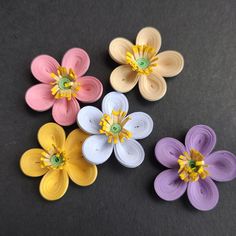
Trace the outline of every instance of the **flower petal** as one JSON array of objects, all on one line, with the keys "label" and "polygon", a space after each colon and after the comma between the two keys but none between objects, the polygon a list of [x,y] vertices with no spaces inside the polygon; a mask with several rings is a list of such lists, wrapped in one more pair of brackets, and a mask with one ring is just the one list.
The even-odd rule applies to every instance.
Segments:
[{"label": "flower petal", "polygon": [[68,101],[66,98],[64,98],[56,100],[52,110],[52,115],[55,121],[59,124],[64,126],[68,126],[74,124],[76,120],[76,117],[80,109],[79,103],[78,103],[76,99],[72,98],[72,99]]},{"label": "flower petal", "polygon": [[111,155],[113,150],[113,143],[108,143],[107,138],[105,135],[93,135],[89,137],[88,137],[83,144],[82,148],[82,152],[85,159],[91,163],[96,165],[104,163]]},{"label": "flower petal", "polygon": [[80,78],[79,77],[78,81],[80,84],[80,89],[77,93],[77,99],[83,102],[88,103],[92,103],[96,101],[101,97],[103,90],[103,86],[101,82],[96,78],[92,76],[85,76]]},{"label": "flower petal", "polygon": [[205,156],[206,156],[214,149],[216,142],[216,135],[214,131],[209,127],[205,125],[196,125],[189,130],[185,138],[185,145],[188,152],[190,152],[191,149],[194,149],[198,151],[204,155]]},{"label": "flower petal", "polygon": [[69,184],[69,180],[68,175],[65,169],[61,170],[51,170],[47,172],[41,180],[39,189],[42,196],[44,198],[51,201],[60,199],[64,195],[67,190]]},{"label": "flower petal", "polygon": [[189,200],[192,205],[199,210],[206,211],[210,210],[214,208],[218,202],[219,198],[219,194],[218,189],[214,182],[213,182],[211,178],[207,177],[206,179],[199,179],[198,181],[194,182],[189,182],[187,192]]},{"label": "flower petal", "polygon": [[74,129],[68,136],[66,140],[65,149],[65,154],[67,159],[66,168],[67,171],[72,181],[81,186],[86,186],[90,185],[96,180],[97,174],[97,167],[94,165],[89,163],[83,158],[82,153],[82,145],[84,141],[89,135],[79,129]]},{"label": "flower petal", "polygon": [[55,100],[51,92],[51,85],[45,84],[38,84],[29,88],[26,93],[25,96],[26,103],[33,109],[37,111],[45,111],[52,107],[55,101]]},{"label": "flower petal", "polygon": [[151,117],[147,114],[143,112],[136,112],[129,114],[129,118],[130,116],[131,120],[127,122],[124,128],[125,128],[131,132],[132,134],[132,138],[135,139],[141,139],[145,138],[149,136],[153,129],[153,121]]},{"label": "flower petal", "polygon": [[183,57],[179,52],[175,51],[168,50],[160,53],[157,55],[158,59],[158,64],[156,68],[156,71],[164,77],[172,77],[178,75],[182,70],[184,66],[184,61]]},{"label": "flower petal", "polygon": [[221,150],[223,151],[217,151],[212,153],[208,156],[206,157],[205,162],[208,166],[207,169],[209,171],[210,175],[211,178],[217,181],[230,181],[236,178],[236,156],[232,153],[227,151]]},{"label": "flower petal", "polygon": [[27,150],[21,157],[20,162],[20,167],[23,173],[28,176],[32,177],[36,177],[44,175],[48,170],[47,168],[42,168],[41,166],[41,162],[40,158],[42,157],[42,153],[45,150],[37,148]]},{"label": "flower petal", "polygon": [[73,49],[69,49],[65,54],[62,60],[62,66],[67,68],[67,69],[71,68],[74,71],[78,78],[79,77],[83,76],[87,71],[89,67],[90,63],[90,59],[89,56],[86,51],[80,48],[71,48]]},{"label": "flower petal", "polygon": [[42,126],[41,127],[38,132],[38,140],[41,146],[44,150],[50,150],[54,144],[57,148],[58,148],[62,150],[64,146],[66,136],[63,128],[57,124],[55,123],[47,123]]},{"label": "flower petal", "polygon": [[119,92],[124,93],[128,92],[134,88],[134,87],[137,83],[139,78],[136,72],[132,71],[130,66],[128,65],[122,65],[113,70],[110,76],[110,83],[114,90],[118,91]]},{"label": "flower petal", "polygon": [[52,57],[48,55],[40,55],[35,58],[34,59],[31,64],[31,71],[35,78],[41,82],[49,84],[51,82],[55,80],[51,77],[51,73],[57,73],[57,68],[60,66],[58,62]]},{"label": "flower petal", "polygon": [[156,101],[162,98],[165,94],[167,90],[166,80],[157,73],[155,74],[153,73],[147,76],[145,75],[140,76],[139,81],[139,89],[142,96],[147,100],[152,101]]},{"label": "flower petal", "polygon": [[145,156],[145,153],[140,143],[135,140],[131,139],[127,140],[125,140],[124,143],[117,143],[114,148],[115,155],[117,159],[120,163],[126,167],[130,168],[134,168],[139,166],[143,161]]},{"label": "flower petal", "polygon": [[167,201],[171,201],[175,200],[179,198],[183,195],[186,190],[187,186],[187,183],[186,183],[179,178],[177,169],[169,169],[160,173],[156,178],[154,182],[154,187],[155,191],[159,197]]},{"label": "flower petal", "polygon": [[158,30],[152,27],[146,27],[142,29],[141,29],[138,34],[136,40],[136,45],[147,45],[155,49],[156,52],[158,52],[161,46],[161,36]]},{"label": "flower petal", "polygon": [[111,114],[112,112],[112,110],[121,110],[125,112],[128,112],[129,106],[128,100],[125,95],[122,94],[117,92],[110,92],[103,98],[102,105],[102,110],[104,114]]},{"label": "flower petal", "polygon": [[102,117],[103,117],[103,113],[98,109],[96,107],[90,106],[84,106],[79,112],[77,116],[77,123],[80,128],[86,132],[92,134],[99,134],[99,129],[101,128],[99,124]]},{"label": "flower petal", "polygon": [[157,160],[163,165],[169,168],[178,168],[179,166],[177,161],[178,161],[179,156],[183,154],[186,151],[184,145],[180,142],[177,140],[173,138],[165,137],[167,138],[163,138],[158,142],[157,143],[155,147],[155,155]]},{"label": "flower petal", "polygon": [[117,38],[116,38],[111,41],[109,47],[109,53],[112,59],[118,63],[121,64],[127,64],[126,59],[126,55],[127,51],[132,52],[132,50],[133,44],[128,40],[124,38],[119,38],[121,37]]}]

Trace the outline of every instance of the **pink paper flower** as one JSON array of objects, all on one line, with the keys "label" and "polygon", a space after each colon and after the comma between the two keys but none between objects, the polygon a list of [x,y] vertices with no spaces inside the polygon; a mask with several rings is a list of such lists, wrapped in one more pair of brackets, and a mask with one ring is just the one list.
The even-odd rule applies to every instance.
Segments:
[{"label": "pink paper flower", "polygon": [[46,111],[52,107],[52,115],[54,120],[59,124],[65,126],[73,124],[76,120],[76,116],[80,108],[78,100],[85,103],[91,103],[97,101],[101,96],[103,91],[103,87],[100,81],[96,78],[92,76],[83,76],[89,68],[90,62],[89,56],[83,49],[77,48],[72,48],[66,52],[62,60],[61,66],[54,58],[48,55],[39,55],[32,61],[31,68],[32,73],[36,79],[42,83],[33,86],[27,90],[25,97],[26,103],[33,109],[37,111]]}]

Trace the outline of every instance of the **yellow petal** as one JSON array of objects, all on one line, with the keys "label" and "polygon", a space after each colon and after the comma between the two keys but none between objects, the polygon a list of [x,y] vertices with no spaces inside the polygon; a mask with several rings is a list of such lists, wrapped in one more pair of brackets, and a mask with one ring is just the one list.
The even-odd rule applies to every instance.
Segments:
[{"label": "yellow petal", "polygon": [[139,81],[139,89],[142,96],[147,100],[152,101],[156,101],[162,98],[165,94],[167,90],[167,86],[164,78],[162,77],[158,74],[154,74],[153,73],[147,76],[145,75],[140,76]]},{"label": "yellow petal", "polygon": [[41,163],[40,158],[42,157],[42,153],[45,150],[37,148],[34,148],[27,151],[21,156],[20,163],[20,167],[23,173],[28,176],[35,177],[41,176],[45,174],[48,170],[47,168],[41,168]]},{"label": "yellow petal", "polygon": [[136,45],[146,45],[152,47],[156,52],[156,54],[159,50],[161,46],[161,36],[158,30],[152,27],[146,27],[142,29],[141,29],[138,34],[136,38]]},{"label": "yellow petal", "polygon": [[65,141],[65,133],[63,128],[55,123],[47,123],[40,128],[38,132],[38,140],[41,146],[46,150],[50,150],[54,144],[57,148],[62,149],[63,149]]},{"label": "yellow petal", "polygon": [[82,153],[82,145],[84,141],[89,135],[79,129],[76,129],[69,134],[66,141],[65,148],[65,154],[67,159],[66,168],[67,171],[72,181],[81,186],[86,186],[90,185],[96,180],[97,174],[97,166],[89,163],[83,158]]},{"label": "yellow petal", "polygon": [[132,90],[137,83],[138,81],[138,77],[136,72],[132,71],[130,66],[128,65],[122,65],[113,70],[110,76],[110,82],[113,89],[122,93],[128,92],[128,91]]},{"label": "yellow petal", "polygon": [[178,75],[182,70],[184,66],[184,60],[182,55],[178,52],[168,50],[170,51],[165,51],[160,53],[157,55],[158,59],[157,63],[158,63],[157,67],[155,68],[157,72],[163,76],[164,77],[172,77]]},{"label": "yellow petal", "polygon": [[128,52],[132,52],[132,50],[133,44],[128,40],[124,38],[115,38],[110,42],[109,49],[109,53],[113,60],[120,64],[127,64],[126,59],[126,53]]},{"label": "yellow petal", "polygon": [[51,201],[60,199],[65,193],[67,190],[69,184],[69,180],[68,175],[65,169],[61,170],[51,170],[47,172],[41,180],[39,189],[42,196],[44,198]]}]

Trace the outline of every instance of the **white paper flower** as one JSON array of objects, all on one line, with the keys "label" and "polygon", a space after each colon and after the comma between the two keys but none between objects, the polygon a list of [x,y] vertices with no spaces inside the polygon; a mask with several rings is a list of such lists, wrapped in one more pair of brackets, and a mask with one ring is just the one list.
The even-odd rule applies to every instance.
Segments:
[{"label": "white paper flower", "polygon": [[83,156],[90,162],[94,164],[101,164],[108,160],[114,150],[115,156],[120,163],[126,167],[133,168],[137,167],[144,161],[145,153],[141,145],[135,140],[146,138],[152,132],[153,126],[152,118],[147,114],[143,112],[135,112],[127,116],[126,116],[129,106],[126,96],[117,92],[109,92],[104,98],[102,102],[102,111],[92,106],[84,106],[79,112],[77,118],[77,122],[80,128],[92,135],[86,139],[82,147]]}]

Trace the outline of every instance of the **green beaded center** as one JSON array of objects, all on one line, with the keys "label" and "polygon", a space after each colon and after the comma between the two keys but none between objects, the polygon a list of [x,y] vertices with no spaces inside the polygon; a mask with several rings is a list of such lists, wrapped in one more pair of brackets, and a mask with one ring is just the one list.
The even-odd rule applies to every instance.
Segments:
[{"label": "green beaded center", "polygon": [[64,77],[60,78],[60,79],[58,84],[60,89],[64,90],[69,89],[72,87],[70,86],[66,86],[66,84],[69,84],[71,82],[69,78],[65,77]]},{"label": "green beaded center", "polygon": [[189,163],[189,165],[192,169],[196,167],[196,162],[194,160],[190,160]]},{"label": "green beaded center", "polygon": [[52,165],[53,166],[58,167],[59,166],[64,162],[63,157],[56,154],[52,156],[51,155],[50,161]]},{"label": "green beaded center", "polygon": [[120,132],[122,128],[120,124],[113,124],[110,129],[111,132],[115,134],[116,134]]},{"label": "green beaded center", "polygon": [[138,65],[141,69],[146,69],[149,65],[150,63],[148,59],[144,58],[140,58],[136,60],[136,61]]}]

